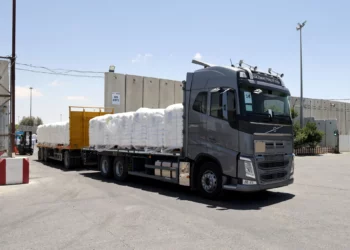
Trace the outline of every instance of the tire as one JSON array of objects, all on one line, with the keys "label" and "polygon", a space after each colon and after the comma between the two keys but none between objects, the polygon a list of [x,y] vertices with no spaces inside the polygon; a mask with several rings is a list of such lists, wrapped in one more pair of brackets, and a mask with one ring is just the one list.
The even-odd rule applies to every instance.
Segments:
[{"label": "tire", "polygon": [[117,157],[114,159],[113,166],[113,175],[115,180],[118,181],[122,182],[126,180],[128,176],[128,171],[127,167],[123,158]]},{"label": "tire", "polygon": [[38,150],[38,161],[42,161],[42,158],[41,153],[42,149],[40,147]]},{"label": "tire", "polygon": [[214,199],[218,197],[220,194],[222,190],[222,175],[220,169],[220,167],[215,163],[211,162],[207,162],[202,165],[198,176],[198,181],[197,181],[199,189],[203,197],[210,199]]},{"label": "tire", "polygon": [[111,177],[112,173],[112,168],[111,159],[107,156],[102,156],[99,163],[99,168],[102,176],[105,177]]},{"label": "tire", "polygon": [[48,149],[47,148],[43,148],[43,161],[46,162],[48,161]]},{"label": "tire", "polygon": [[67,170],[72,168],[72,161],[70,157],[70,153],[69,151],[65,151],[63,154],[63,164],[65,169]]}]

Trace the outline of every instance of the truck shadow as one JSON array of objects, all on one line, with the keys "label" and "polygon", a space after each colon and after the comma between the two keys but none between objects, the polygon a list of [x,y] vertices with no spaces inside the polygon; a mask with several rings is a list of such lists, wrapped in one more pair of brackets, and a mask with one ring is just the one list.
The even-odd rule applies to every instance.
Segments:
[{"label": "truck shadow", "polygon": [[[209,208],[219,210],[217,211],[234,210],[258,210],[276,204],[287,201],[294,198],[295,194],[271,191],[267,191],[256,193],[242,193],[225,191],[217,200],[210,200],[200,197],[198,192],[191,191],[189,188],[159,181],[134,176],[130,176],[126,182],[115,184],[118,185],[139,189],[149,192],[153,192],[162,195],[175,198],[179,200],[189,201],[204,204]],[[79,173],[84,176],[96,180],[109,183],[116,183],[111,177],[110,179],[104,178],[97,172],[91,172]]]},{"label": "truck shadow", "polygon": [[97,168],[87,166],[81,167],[75,167],[71,169],[65,169],[62,162],[56,161],[50,161],[52,160],[45,162],[37,160],[31,160],[33,161],[40,164],[46,166],[44,167],[49,167],[54,169],[58,169],[59,170],[69,172],[67,171],[78,172],[90,170],[94,170]]}]

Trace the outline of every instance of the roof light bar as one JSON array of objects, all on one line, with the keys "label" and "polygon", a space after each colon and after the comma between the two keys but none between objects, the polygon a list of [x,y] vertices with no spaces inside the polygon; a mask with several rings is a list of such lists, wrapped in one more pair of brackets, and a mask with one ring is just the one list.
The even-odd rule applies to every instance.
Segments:
[{"label": "roof light bar", "polygon": [[268,69],[268,73],[272,75],[272,73],[277,74],[275,75],[281,78],[283,78],[284,74],[282,74],[284,73],[280,74],[274,71],[270,68]]}]

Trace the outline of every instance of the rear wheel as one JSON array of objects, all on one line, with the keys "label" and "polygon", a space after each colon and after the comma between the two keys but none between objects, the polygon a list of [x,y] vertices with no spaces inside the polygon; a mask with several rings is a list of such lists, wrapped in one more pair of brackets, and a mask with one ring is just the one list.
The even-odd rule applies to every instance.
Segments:
[{"label": "rear wheel", "polygon": [[197,182],[202,195],[206,198],[213,199],[217,198],[221,192],[222,190],[222,175],[220,169],[218,165],[212,162],[207,162],[202,165],[198,176],[198,182]]},{"label": "rear wheel", "polygon": [[64,153],[64,157],[63,158],[64,168],[68,170],[69,169],[72,167],[71,159],[70,157],[70,153],[69,151],[65,151]]},{"label": "rear wheel", "polygon": [[42,161],[42,157],[43,159],[42,154],[42,148],[39,148],[38,151],[38,160],[41,161]]},{"label": "rear wheel", "polygon": [[112,174],[112,168],[111,159],[107,156],[102,156],[100,160],[100,171],[102,176],[105,177],[110,177]]},{"label": "rear wheel", "polygon": [[116,181],[125,181],[128,176],[128,171],[127,167],[123,158],[117,157],[116,157],[113,164],[113,175]]},{"label": "rear wheel", "polygon": [[48,149],[47,148],[43,148],[43,161],[46,162],[48,161]]}]

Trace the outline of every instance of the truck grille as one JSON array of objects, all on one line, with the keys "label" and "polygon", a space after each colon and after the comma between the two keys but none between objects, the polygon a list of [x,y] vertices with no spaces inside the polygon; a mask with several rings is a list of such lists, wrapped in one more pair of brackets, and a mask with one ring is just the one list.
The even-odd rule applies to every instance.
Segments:
[{"label": "truck grille", "polygon": [[261,174],[260,177],[261,181],[263,182],[267,182],[276,181],[284,179],[287,175],[287,172],[285,171],[282,172],[272,173]]},{"label": "truck grille", "polygon": [[262,162],[258,163],[259,168],[263,170],[266,170],[280,168],[284,168],[288,166],[289,161],[279,161],[275,162]]},{"label": "truck grille", "polygon": [[284,155],[282,154],[278,154],[276,155],[264,155],[263,157],[264,161],[284,161]]}]

